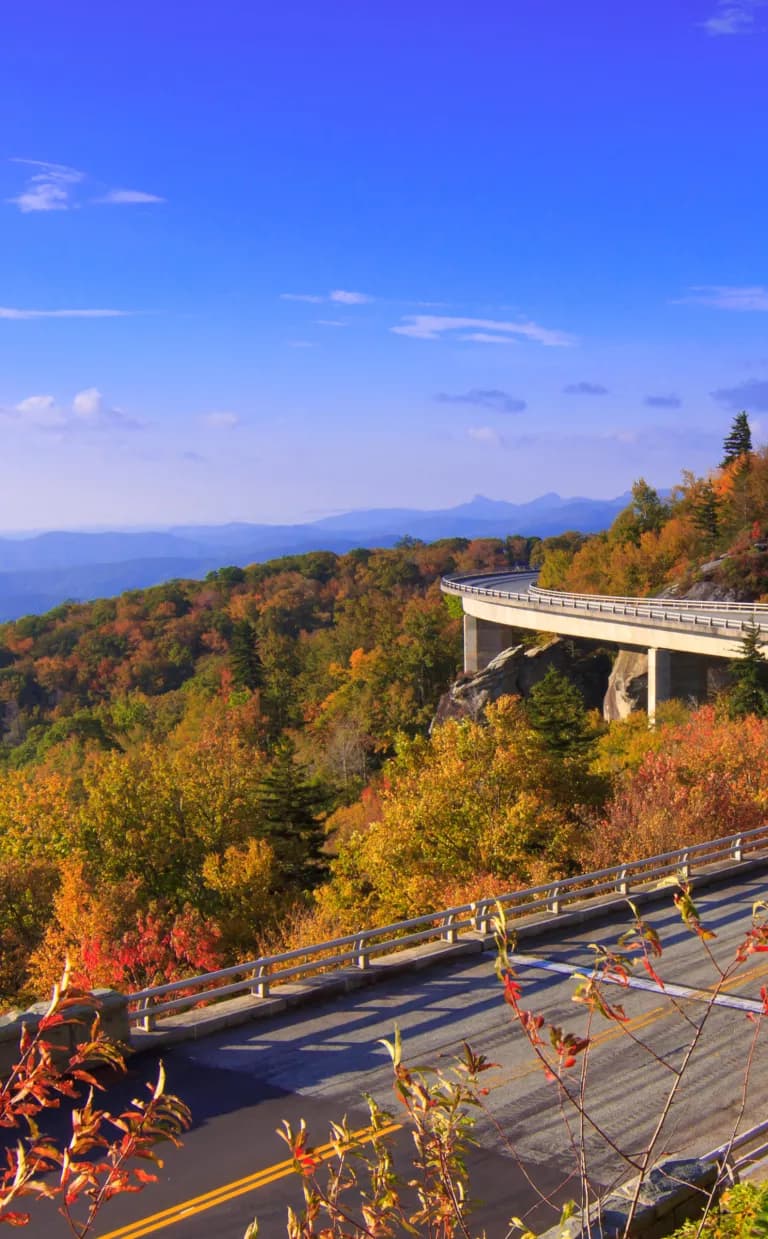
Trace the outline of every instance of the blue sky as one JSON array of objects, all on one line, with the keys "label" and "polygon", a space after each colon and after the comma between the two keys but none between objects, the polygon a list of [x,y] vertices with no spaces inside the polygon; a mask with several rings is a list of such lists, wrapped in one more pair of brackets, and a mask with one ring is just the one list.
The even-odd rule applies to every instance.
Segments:
[{"label": "blue sky", "polygon": [[407,0],[279,0],[94,5],[91,0],[28,0],[6,11],[0,60],[0,405],[6,464],[0,498],[0,529],[308,519],[350,507],[450,507],[477,492],[521,502],[547,490],[604,497],[620,493],[641,473],[660,487],[715,464],[733,413],[747,407],[758,439],[768,436],[768,258],[765,229],[768,20],[767,0],[648,0],[641,5],[565,0]]}]

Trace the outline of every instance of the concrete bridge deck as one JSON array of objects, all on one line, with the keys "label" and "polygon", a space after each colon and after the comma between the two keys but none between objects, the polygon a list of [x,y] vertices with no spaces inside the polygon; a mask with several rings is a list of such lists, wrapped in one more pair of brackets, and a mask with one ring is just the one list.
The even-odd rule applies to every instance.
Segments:
[{"label": "concrete bridge deck", "polygon": [[461,597],[464,614],[464,667],[466,672],[478,672],[511,643],[508,628],[522,628],[647,650],[649,658],[648,685],[648,713],[654,715],[657,703],[671,696],[671,656],[675,654],[731,660],[740,656],[742,638],[754,625],[762,630],[768,643],[768,604],[598,596],[539,589],[536,572],[444,577],[440,587],[446,594]]}]

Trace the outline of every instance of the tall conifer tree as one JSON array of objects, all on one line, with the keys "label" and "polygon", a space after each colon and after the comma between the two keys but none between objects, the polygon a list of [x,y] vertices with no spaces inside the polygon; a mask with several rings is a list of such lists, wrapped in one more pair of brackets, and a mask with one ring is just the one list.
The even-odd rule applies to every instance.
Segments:
[{"label": "tall conifer tree", "polygon": [[751,432],[747,412],[743,411],[735,416],[730,430],[723,444],[724,455],[720,467],[725,467],[743,456],[748,456],[752,450]]}]

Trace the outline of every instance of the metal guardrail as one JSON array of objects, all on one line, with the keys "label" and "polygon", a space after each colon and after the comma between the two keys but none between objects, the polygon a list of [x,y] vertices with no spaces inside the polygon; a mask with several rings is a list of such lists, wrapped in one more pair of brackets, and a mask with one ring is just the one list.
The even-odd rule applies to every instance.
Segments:
[{"label": "metal guardrail", "polygon": [[188,1008],[238,994],[249,993],[260,998],[268,997],[272,986],[313,973],[338,970],[348,965],[367,970],[373,958],[430,940],[454,943],[463,935],[490,934],[497,905],[501,905],[509,919],[544,910],[555,916],[571,903],[587,901],[608,893],[628,894],[634,888],[652,885],[671,875],[691,876],[693,868],[724,861],[739,863],[746,855],[768,853],[768,825],[756,829],[578,876],[439,911],[274,955],[266,956],[198,976],[145,989],[129,995],[130,1021],[150,1031],[159,1017],[177,1014]]},{"label": "metal guardrail", "polygon": [[736,1136],[730,1141],[706,1154],[702,1160],[722,1163],[732,1177],[738,1181],[743,1172],[762,1159],[768,1157],[768,1119]]},{"label": "metal guardrail", "polygon": [[[586,611],[602,615],[625,616],[658,620],[672,624],[702,626],[715,631],[735,631],[741,633],[755,625],[760,629],[768,632],[768,604],[721,603],[686,600],[633,599],[616,596],[586,595],[541,589],[533,584],[524,594],[468,583],[479,579],[476,574],[469,577],[444,577],[441,581],[441,590],[458,595],[467,594],[502,599],[507,606],[515,607],[557,609],[563,612],[579,613]],[[749,619],[729,618],[733,613],[749,616]],[[498,579],[501,574],[489,574],[489,579]]]}]

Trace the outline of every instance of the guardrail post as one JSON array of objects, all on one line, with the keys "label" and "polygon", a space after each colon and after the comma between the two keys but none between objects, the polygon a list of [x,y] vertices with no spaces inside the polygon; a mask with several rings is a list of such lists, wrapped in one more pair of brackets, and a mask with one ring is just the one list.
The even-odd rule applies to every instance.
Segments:
[{"label": "guardrail post", "polygon": [[362,939],[356,939],[354,947],[357,957],[356,963],[358,968],[366,971],[369,967],[370,959]]},{"label": "guardrail post", "polygon": [[557,915],[561,912],[560,891],[560,887],[556,885],[551,888],[551,897],[549,903],[549,909],[552,914]]},{"label": "guardrail post", "polygon": [[684,879],[689,879],[691,868],[689,857],[689,852],[685,851],[681,857],[682,862],[680,871]]},{"label": "guardrail post", "polygon": [[156,1020],[151,1011],[153,1004],[151,998],[141,1000],[140,1009],[142,1016],[140,1025],[143,1030],[148,1032],[153,1030],[156,1025]]},{"label": "guardrail post", "polygon": [[477,932],[487,935],[491,930],[491,918],[488,904],[483,903],[476,905],[475,920],[475,924]]},{"label": "guardrail post", "polygon": [[629,882],[627,878],[627,868],[624,866],[619,875],[618,890],[620,894],[627,895],[629,891]]},{"label": "guardrail post", "polygon": [[269,986],[268,971],[265,965],[261,964],[254,970],[253,975],[255,982],[251,987],[251,993],[260,998],[265,998],[269,996]]},{"label": "guardrail post", "polygon": [[455,915],[449,915],[444,923],[444,929],[441,936],[449,943],[455,943],[457,939],[457,933],[455,927]]},{"label": "guardrail post", "polygon": [[737,863],[743,861],[743,840],[741,835],[739,835],[734,842],[732,850],[734,859]]}]

